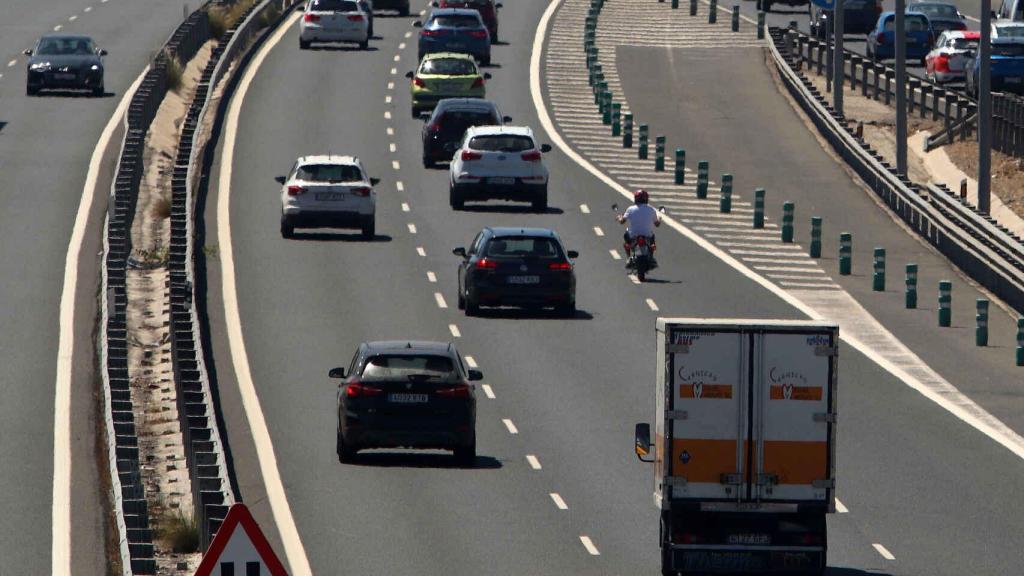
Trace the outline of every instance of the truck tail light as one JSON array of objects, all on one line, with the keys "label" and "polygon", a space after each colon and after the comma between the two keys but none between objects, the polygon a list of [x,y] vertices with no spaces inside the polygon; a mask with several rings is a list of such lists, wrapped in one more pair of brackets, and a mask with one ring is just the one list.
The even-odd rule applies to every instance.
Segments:
[{"label": "truck tail light", "polygon": [[497,269],[498,265],[496,261],[484,258],[476,262],[475,267],[476,269],[491,270]]},{"label": "truck tail light", "polygon": [[304,21],[307,22],[311,22],[315,23],[320,21],[320,16],[315,14],[308,13],[304,15]]},{"label": "truck tail light", "polygon": [[483,157],[482,153],[477,152],[469,150],[466,150],[461,153],[461,160],[465,162],[479,160]]},{"label": "truck tail light", "polygon": [[435,391],[436,395],[447,398],[451,398],[466,399],[470,397],[470,387],[465,384],[459,384],[452,387],[438,389]]},{"label": "truck tail light", "polygon": [[541,159],[541,153],[536,150],[522,152],[521,156],[522,160],[530,162],[539,162]]},{"label": "truck tail light", "polygon": [[346,397],[352,398],[363,397],[372,397],[381,395],[383,393],[383,389],[373,386],[362,384],[358,382],[354,382],[347,385],[345,389]]},{"label": "truck tail light", "polygon": [[296,185],[291,185],[287,187],[287,194],[290,196],[298,196],[303,194],[307,191],[304,187]]},{"label": "truck tail light", "polygon": [[368,187],[357,187],[350,190],[355,196],[362,197],[368,197],[372,189]]}]

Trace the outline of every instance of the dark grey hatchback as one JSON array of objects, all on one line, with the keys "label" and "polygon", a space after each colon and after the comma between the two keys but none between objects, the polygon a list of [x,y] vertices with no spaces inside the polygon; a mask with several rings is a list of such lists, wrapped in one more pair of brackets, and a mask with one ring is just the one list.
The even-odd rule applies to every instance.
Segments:
[{"label": "dark grey hatchback", "polygon": [[334,368],[328,373],[331,378],[343,379],[338,388],[337,401],[337,454],[340,462],[351,462],[359,450],[371,448],[429,448],[453,450],[456,460],[463,464],[472,464],[476,456],[475,417],[476,411],[475,386],[469,382],[482,379],[480,371],[467,369],[454,345],[450,343],[417,341],[378,341],[361,343],[348,368]]},{"label": "dark grey hatchback", "polygon": [[30,56],[27,69],[26,93],[31,96],[43,89],[78,89],[91,91],[94,96],[101,96],[104,92],[104,72],[102,58],[108,52],[97,48],[90,37],[78,35],[57,35],[49,34],[40,38],[34,49],[25,50],[24,54]]}]

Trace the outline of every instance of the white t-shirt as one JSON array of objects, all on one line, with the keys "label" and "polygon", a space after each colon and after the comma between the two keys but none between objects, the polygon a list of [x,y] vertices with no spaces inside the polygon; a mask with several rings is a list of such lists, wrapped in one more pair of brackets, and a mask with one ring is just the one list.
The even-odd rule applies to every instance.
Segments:
[{"label": "white t-shirt", "polygon": [[631,237],[642,236],[652,236],[655,232],[655,223],[658,219],[657,211],[649,205],[643,204],[630,206],[623,215],[627,222],[627,228]]}]

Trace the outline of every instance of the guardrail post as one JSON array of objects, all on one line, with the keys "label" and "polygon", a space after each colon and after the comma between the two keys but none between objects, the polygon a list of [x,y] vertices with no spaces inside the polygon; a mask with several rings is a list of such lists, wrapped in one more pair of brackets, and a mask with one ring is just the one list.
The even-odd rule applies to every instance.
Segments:
[{"label": "guardrail post", "polygon": [[852,274],[852,234],[847,232],[840,233],[839,252],[839,274],[843,276]]},{"label": "guardrail post", "polygon": [[633,113],[628,113],[624,116],[623,139],[623,148],[632,148],[633,132]]},{"label": "guardrail post", "polygon": [[621,135],[621,103],[612,103],[611,117],[612,127],[612,136],[616,137]]},{"label": "guardrail post", "polygon": [[874,261],[873,264],[873,272],[872,291],[885,291],[885,266],[886,252],[884,248],[880,247],[875,247],[873,254]]},{"label": "guardrail post", "polygon": [[1017,344],[1016,349],[1016,366],[1024,366],[1024,318],[1017,318],[1017,329],[1016,340]]},{"label": "guardrail post", "polygon": [[690,4],[689,15],[694,17],[697,13],[698,1],[696,0],[690,0]]},{"label": "guardrail post", "polygon": [[869,69],[871,68],[870,63],[867,59],[862,60],[861,75],[861,93],[862,97],[868,97],[868,83]]},{"label": "guardrail post", "polygon": [[793,202],[787,200],[783,205],[783,211],[781,235],[781,239],[783,243],[793,243],[793,229],[794,211],[795,207]]},{"label": "guardrail post", "polygon": [[916,89],[920,86],[920,80],[912,77],[907,80],[906,90],[908,91],[907,97],[908,115],[912,115],[914,113],[915,101],[915,97],[914,99]]},{"label": "guardrail post", "polygon": [[894,71],[889,69],[885,69],[884,74],[885,80],[884,97],[884,101],[886,105],[890,105],[891,101],[892,93],[892,84],[894,76]]},{"label": "guardrail post", "polygon": [[731,22],[731,29],[734,33],[739,31],[739,16],[740,14],[738,5],[733,5],[732,9]]},{"label": "guardrail post", "polygon": [[931,86],[923,82],[920,87],[921,94],[920,95],[920,118],[925,119],[927,116],[927,105],[926,107],[928,96],[931,91]]},{"label": "guardrail post", "polygon": [[656,136],[655,147],[655,171],[664,171],[665,159],[665,154],[666,136]]},{"label": "guardrail post", "polygon": [[709,162],[704,160],[698,161],[698,169],[696,193],[697,198],[702,199],[707,198],[709,175]]},{"label": "guardrail post", "polygon": [[860,56],[855,55],[850,57],[850,87],[851,91],[856,91],[858,79],[857,72],[858,65],[863,65],[863,61],[864,62]]},{"label": "guardrail post", "polygon": [[730,174],[722,174],[721,179],[720,202],[720,213],[731,213],[731,201],[733,176]]},{"label": "guardrail post", "polygon": [[933,98],[932,99],[933,109],[932,120],[939,121],[941,114],[940,105],[940,101],[944,101],[946,92],[945,88],[935,87],[932,91]]},{"label": "guardrail post", "polygon": [[821,248],[822,226],[823,218],[815,216],[811,220],[810,244],[809,249],[809,256],[812,258],[821,258]]},{"label": "guardrail post", "polygon": [[873,80],[872,94],[872,98],[877,101],[879,97],[881,80],[882,74],[883,76],[882,68],[879,64],[873,63],[871,67]]},{"label": "guardrail post", "polygon": [[917,309],[917,283],[918,265],[914,263],[910,263],[906,265],[905,296],[905,308],[910,309]]},{"label": "guardrail post", "polygon": [[947,93],[944,102],[944,130],[946,133],[947,142],[952,142],[952,138],[951,127],[953,123],[952,116],[953,99],[949,93]]},{"label": "guardrail post", "polygon": [[939,304],[938,317],[939,327],[951,327],[951,300],[952,282],[944,280],[939,282],[939,295],[938,300]]},{"label": "guardrail post", "polygon": [[765,36],[765,13],[759,10],[757,18],[757,38],[762,40]]},{"label": "guardrail post", "polygon": [[640,124],[639,128],[638,159],[644,160],[648,158],[648,133],[649,129],[647,124]]},{"label": "guardrail post", "polygon": [[982,298],[976,299],[976,325],[975,342],[976,346],[983,347],[988,346],[988,316],[989,300]]},{"label": "guardrail post", "polygon": [[709,12],[708,17],[708,24],[715,24],[717,21],[717,0],[710,0]]},{"label": "guardrail post", "polygon": [[765,197],[766,193],[764,188],[757,188],[754,192],[754,201],[753,226],[754,229],[764,229],[764,219]]},{"label": "guardrail post", "polygon": [[826,48],[824,44],[819,44],[815,59],[817,66],[817,74],[821,76],[824,72],[824,61],[826,52]]},{"label": "guardrail post", "polygon": [[685,182],[685,150],[681,148],[677,148],[675,152],[674,181],[675,185],[683,185]]}]

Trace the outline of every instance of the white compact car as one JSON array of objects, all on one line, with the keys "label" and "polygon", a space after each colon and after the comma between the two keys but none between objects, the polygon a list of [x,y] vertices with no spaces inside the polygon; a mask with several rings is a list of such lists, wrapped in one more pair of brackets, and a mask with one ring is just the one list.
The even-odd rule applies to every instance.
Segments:
[{"label": "white compact car", "polygon": [[357,43],[363,49],[367,49],[370,35],[369,31],[372,12],[367,12],[365,3],[354,0],[308,0],[300,23],[300,49],[308,49],[313,42],[336,42]]},{"label": "white compact car", "polygon": [[281,197],[282,212],[280,230],[283,238],[292,238],[296,227],[312,228],[327,227],[360,229],[364,238],[373,239],[375,234],[375,211],[376,197],[373,186],[378,180],[368,177],[359,159],[352,156],[317,155],[301,157],[295,163],[287,177],[279,177],[278,181],[282,184]]},{"label": "white compact car", "polygon": [[548,171],[542,160],[542,154],[552,150],[549,144],[538,146],[532,131],[529,127],[503,126],[475,126],[467,130],[450,164],[450,205],[456,209],[462,209],[466,200],[479,200],[496,199],[530,202],[534,210],[546,210],[548,201],[547,187],[548,181]]},{"label": "white compact car", "polygon": [[932,51],[925,57],[926,77],[938,83],[964,80],[965,74],[965,64],[969,54],[977,50],[980,38],[980,31],[945,31],[939,36]]}]

